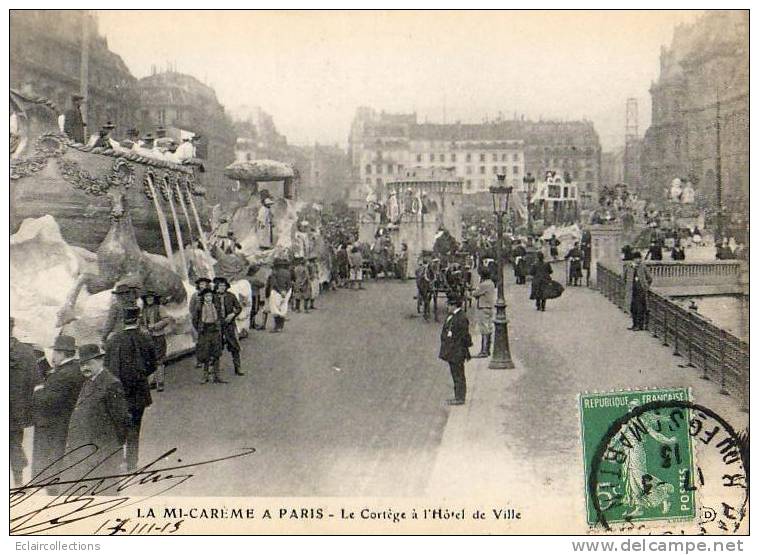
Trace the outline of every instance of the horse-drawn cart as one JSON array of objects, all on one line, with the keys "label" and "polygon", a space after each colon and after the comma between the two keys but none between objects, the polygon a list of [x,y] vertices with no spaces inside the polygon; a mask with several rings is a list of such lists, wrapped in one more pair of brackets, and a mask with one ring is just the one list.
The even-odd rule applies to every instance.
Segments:
[{"label": "horse-drawn cart", "polygon": [[[447,296],[452,294],[465,299],[472,289],[471,255],[466,252],[459,252],[437,259],[432,251],[422,251],[421,257],[422,263],[418,265],[416,275],[417,293],[415,297],[417,304],[417,313],[422,314],[424,319],[429,320],[431,310],[434,321],[438,322],[438,297],[442,295]],[[465,301],[464,306],[465,311],[469,303]]]}]

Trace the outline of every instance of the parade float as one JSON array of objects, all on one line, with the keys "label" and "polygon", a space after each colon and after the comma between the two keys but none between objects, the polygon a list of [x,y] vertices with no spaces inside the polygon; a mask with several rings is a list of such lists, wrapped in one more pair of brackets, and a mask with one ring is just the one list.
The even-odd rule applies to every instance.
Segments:
[{"label": "parade float", "polygon": [[537,183],[536,188],[529,201],[529,205],[532,212],[532,217],[535,222],[544,226],[570,226],[579,220],[579,198],[577,186],[567,174],[563,178],[557,171],[547,171],[544,180]]},{"label": "parade float", "polygon": [[381,192],[370,191],[367,197],[365,210],[359,217],[359,238],[361,242],[372,243],[379,232],[387,232],[397,253],[404,242],[408,247],[410,261],[416,261],[422,251],[432,250],[436,239],[442,228],[448,231],[457,241],[461,242],[463,180],[451,172],[443,170],[411,170],[404,176],[386,183]]},{"label": "parade float", "polygon": [[[98,342],[111,299],[111,291],[117,282],[130,281],[161,296],[174,319],[174,329],[168,340],[170,355],[193,348],[187,304],[192,289],[188,270],[213,271],[200,214],[202,209],[195,201],[205,194],[199,180],[203,163],[193,159],[181,164],[147,157],[126,148],[99,148],[78,143],[57,131],[57,108],[45,98],[29,98],[12,91],[11,96],[10,224],[11,311],[19,338],[41,347],[49,346],[60,332],[73,335],[79,343]],[[205,248],[195,248],[196,241]]]}]

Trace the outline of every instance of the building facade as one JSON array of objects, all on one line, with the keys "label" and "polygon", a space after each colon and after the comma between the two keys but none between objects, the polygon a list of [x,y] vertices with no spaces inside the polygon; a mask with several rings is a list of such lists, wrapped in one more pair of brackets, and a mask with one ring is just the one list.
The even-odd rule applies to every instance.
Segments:
[{"label": "building facade", "polygon": [[[645,135],[642,156],[642,179],[646,197],[661,200],[675,177],[687,178],[695,185],[698,202],[705,206],[713,206],[720,174],[724,203],[729,211],[731,202],[739,205],[747,199],[749,158],[749,88],[748,11],[709,11],[693,24],[677,26],[671,45],[660,50],[660,78],[651,85],[652,123]],[[717,140],[719,123],[719,146]]]},{"label": "building facade", "polygon": [[625,158],[625,148],[621,147],[611,151],[602,153],[601,176],[601,184],[608,185],[612,186],[624,182]]},{"label": "building facade", "polygon": [[10,15],[10,87],[30,97],[44,96],[51,100],[61,112],[70,106],[70,96],[76,92],[85,96],[86,118],[89,133],[95,132],[109,120],[117,125],[116,134],[124,133],[131,125],[139,100],[133,89],[136,80],[119,56],[109,50],[106,39],[99,34],[96,16],[84,10],[11,10]]},{"label": "building facade", "polygon": [[232,196],[228,191],[232,184],[223,175],[224,168],[235,160],[236,133],[232,121],[217,98],[214,89],[192,76],[170,70],[159,72],[154,70],[153,74],[137,81],[133,87],[138,96],[139,106],[135,113],[134,124],[142,133],[153,132],[159,127],[165,127],[171,136],[181,130],[202,135],[197,148],[198,157],[204,159],[206,172],[203,178],[203,182],[208,191],[208,200],[212,203],[220,202]]},{"label": "building facade", "polygon": [[595,193],[600,181],[601,156],[599,141],[591,122],[534,122],[522,120],[501,120],[479,124],[452,124],[418,123],[415,114],[390,114],[363,107],[358,109],[352,125],[349,140],[349,154],[351,162],[351,177],[355,187],[381,191],[384,183],[421,171],[446,169],[462,180],[464,195],[476,195],[485,191],[496,182],[498,173],[506,175],[506,183],[521,191],[523,179],[529,171],[539,181],[548,169],[570,174],[580,185],[581,192]]}]

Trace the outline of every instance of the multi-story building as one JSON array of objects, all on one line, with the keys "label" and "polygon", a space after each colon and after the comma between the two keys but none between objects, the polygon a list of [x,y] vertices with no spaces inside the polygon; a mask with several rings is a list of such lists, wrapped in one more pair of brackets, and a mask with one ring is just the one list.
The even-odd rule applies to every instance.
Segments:
[{"label": "multi-story building", "polygon": [[[709,11],[693,24],[677,26],[670,47],[662,47],[660,55],[660,77],[650,88],[652,100],[652,123],[645,135],[642,157],[643,187],[648,198],[661,199],[674,177],[687,178],[695,185],[698,199],[706,205],[712,205],[715,197],[719,164],[725,204],[737,199],[747,200],[749,157],[749,45],[748,38],[749,20],[747,11]],[[720,130],[718,165],[717,123]]]},{"label": "multi-story building", "polygon": [[286,137],[278,132],[272,116],[257,106],[242,105],[229,110],[235,121],[234,125],[237,138],[235,150],[236,161],[248,161],[258,159],[272,159],[281,160],[285,154],[288,146]]},{"label": "multi-story building", "polygon": [[611,151],[602,153],[602,162],[601,181],[602,185],[607,185],[611,186],[624,182],[625,156],[625,148],[621,147]]},{"label": "multi-story building", "polygon": [[359,108],[353,122],[349,142],[352,171],[351,175],[354,186],[381,188],[385,183],[419,170],[449,169],[462,180],[464,194],[474,195],[485,191],[495,183],[498,174],[504,174],[508,184],[519,190],[528,171],[539,180],[549,169],[569,174],[579,184],[581,192],[595,193],[600,180],[600,144],[591,122],[534,122],[522,120],[501,120],[479,124],[451,124],[417,123],[416,114],[396,114],[378,113],[368,108]]},{"label": "multi-story building", "polygon": [[108,121],[115,123],[117,136],[133,125],[132,121],[139,100],[132,87],[136,80],[120,57],[109,50],[106,39],[99,34],[97,20],[91,13],[81,10],[11,10],[10,15],[10,87],[28,96],[43,96],[53,101],[61,112],[70,106],[70,95],[77,93],[85,95],[86,117],[89,133],[95,132]]},{"label": "multi-story building", "polygon": [[233,124],[218,100],[214,89],[192,76],[171,70],[159,72],[154,69],[153,74],[137,81],[134,87],[139,99],[139,108],[135,115],[135,126],[143,132],[153,131],[159,126],[167,129],[170,134],[183,130],[202,135],[198,147],[198,156],[205,160],[206,172],[202,181],[207,188],[210,202],[218,202],[230,196],[227,192],[231,183],[223,176],[223,169],[235,160],[235,147],[236,135]]}]

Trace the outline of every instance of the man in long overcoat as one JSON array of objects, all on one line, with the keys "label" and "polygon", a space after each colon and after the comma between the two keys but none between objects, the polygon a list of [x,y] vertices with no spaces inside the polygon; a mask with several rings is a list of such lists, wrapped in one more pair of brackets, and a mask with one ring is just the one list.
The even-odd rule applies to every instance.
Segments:
[{"label": "man in long overcoat", "polygon": [[[75,357],[76,351],[75,339],[71,336],[59,335],[54,342],[52,357],[52,366],[42,378],[42,383],[35,386],[33,395],[34,435],[32,466],[32,473],[35,477],[44,472],[44,476],[54,476],[61,468],[61,459],[65,452],[69,422],[78,398],[84,379],[81,374],[79,364]],[[57,489],[55,486],[48,488],[49,493],[54,494]]]},{"label": "man in long overcoat", "polygon": [[[79,480],[89,472],[89,477],[103,477],[123,474],[123,446],[126,441],[132,418],[121,382],[108,370],[104,367],[104,353],[97,344],[85,344],[79,348],[79,362],[82,374],[85,379],[70,421],[66,449],[70,455],[72,463],[78,460],[82,461],[67,472],[66,478]],[[96,487],[97,481],[84,482],[88,487]]]},{"label": "man in long overcoat", "polygon": [[131,420],[126,440],[127,469],[132,470],[138,465],[139,438],[142,419],[145,408],[152,404],[148,377],[156,371],[157,366],[155,346],[149,334],[139,328],[140,309],[136,307],[129,307],[124,310],[124,329],[113,334],[106,343],[104,366],[120,380],[128,403]]},{"label": "man in long overcoat", "polygon": [[462,308],[463,300],[460,296],[450,295],[447,301],[448,314],[441,331],[441,340],[439,358],[448,362],[454,386],[454,398],[447,402],[451,405],[464,405],[466,396],[465,361],[472,359],[468,348],[472,346],[472,341],[469,329],[469,321]]},{"label": "man in long overcoat", "polygon": [[78,94],[71,95],[72,107],[64,112],[63,119],[63,132],[72,140],[78,143],[85,144],[85,130],[86,124],[82,118],[81,103],[84,97]]},{"label": "man in long overcoat", "polygon": [[23,448],[24,429],[32,424],[33,410],[33,391],[36,379],[37,355],[33,347],[16,339],[13,335],[14,319],[10,317],[9,370],[9,455],[11,469],[15,485],[20,486],[23,480],[23,470],[28,464],[28,460]]},{"label": "man in long overcoat", "polygon": [[648,290],[650,289],[652,278],[650,273],[641,259],[640,253],[635,253],[636,256],[629,274],[631,279],[631,292],[630,310],[633,324],[630,331],[641,331],[646,328],[647,312],[648,312],[647,301]]}]

